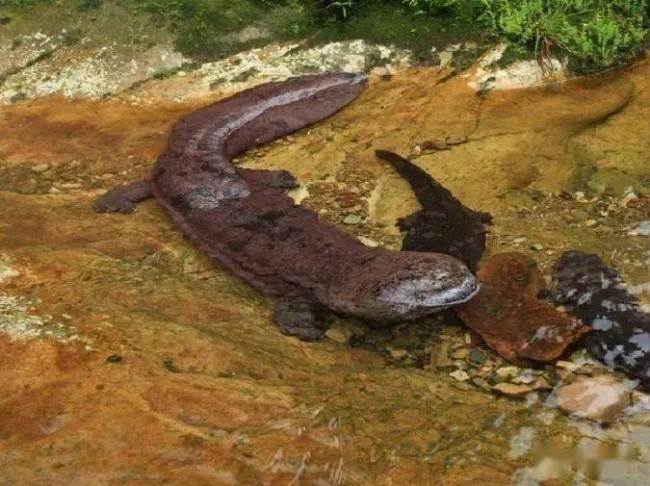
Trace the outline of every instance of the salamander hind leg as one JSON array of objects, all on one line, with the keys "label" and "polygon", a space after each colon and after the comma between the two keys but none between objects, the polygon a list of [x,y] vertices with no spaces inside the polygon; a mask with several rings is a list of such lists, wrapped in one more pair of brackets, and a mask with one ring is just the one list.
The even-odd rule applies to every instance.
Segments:
[{"label": "salamander hind leg", "polygon": [[95,211],[100,213],[113,212],[118,212],[124,214],[133,212],[137,203],[152,196],[151,186],[151,182],[147,180],[138,181],[111,189],[107,193],[100,197],[94,202],[93,207]]},{"label": "salamander hind leg", "polygon": [[274,315],[274,319],[284,334],[298,337],[301,341],[317,341],[323,339],[324,335],[324,330],[321,322],[318,318],[314,305],[308,302],[300,301],[281,301],[276,304]]}]

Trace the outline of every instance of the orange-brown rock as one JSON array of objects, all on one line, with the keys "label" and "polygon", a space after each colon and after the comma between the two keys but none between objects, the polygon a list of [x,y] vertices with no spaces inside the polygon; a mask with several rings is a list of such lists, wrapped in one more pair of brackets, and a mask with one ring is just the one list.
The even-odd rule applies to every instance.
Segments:
[{"label": "orange-brown rock", "polygon": [[522,363],[529,360],[547,362],[557,360],[567,348],[589,329],[535,296],[542,288],[543,279],[534,261],[523,254],[515,253],[503,253],[484,258],[479,265],[477,275],[482,283],[482,289],[474,299],[458,308],[458,314],[469,327],[483,338],[488,345],[506,359],[515,363]]},{"label": "orange-brown rock", "polygon": [[[0,281],[0,304],[24,297],[34,307],[21,314],[0,316],[0,484],[284,484],[417,485],[507,484],[524,461],[508,459],[512,439],[524,425],[536,427],[538,432],[577,439],[577,432],[557,421],[545,428],[523,401],[494,399],[483,392],[457,389],[446,372],[387,366],[379,354],[330,342],[308,345],[283,336],[272,324],[268,302],[192,249],[154,202],[145,202],[131,217],[109,216],[99,219],[89,207],[100,191],[144,175],[165,143],[168,127],[184,113],[215,100],[216,96],[179,104],[153,98],[143,105],[125,101],[42,98],[0,108]],[[308,204],[328,210],[323,216],[343,219],[341,209],[317,198],[340,180],[363,184],[379,183],[369,206],[369,222],[346,228],[384,242],[396,219],[414,211],[415,201],[406,183],[372,155],[380,147],[407,154],[417,142],[468,139],[444,151],[425,151],[416,161],[468,206],[494,213],[496,234],[518,234],[546,244],[550,239],[578,248],[583,233],[570,233],[554,216],[535,224],[506,210],[512,203],[504,195],[529,187],[547,192],[564,188],[576,169],[565,150],[577,132],[603,148],[608,166],[627,163],[648,143],[643,131],[633,129],[648,118],[650,65],[646,60],[633,73],[592,80],[575,80],[551,89],[495,91],[480,99],[461,76],[444,80],[431,68],[398,73],[390,81],[375,81],[359,102],[330,121],[245,161],[250,167],[285,169],[310,182]],[[615,232],[600,234],[598,245],[627,256],[631,241]],[[31,329],[29,317],[53,315],[52,325]],[[616,112],[616,125],[586,130]],[[626,273],[647,279],[643,270],[626,264]],[[32,178],[37,183],[33,195],[19,190]],[[20,276],[1,271],[4,257]],[[625,112],[620,108],[636,93]],[[35,165],[50,164],[44,173]]]}]

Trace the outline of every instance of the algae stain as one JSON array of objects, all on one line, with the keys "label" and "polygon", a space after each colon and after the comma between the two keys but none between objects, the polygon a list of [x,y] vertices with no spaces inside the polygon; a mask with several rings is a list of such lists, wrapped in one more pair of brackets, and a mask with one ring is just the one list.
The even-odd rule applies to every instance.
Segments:
[{"label": "algae stain", "polygon": [[[8,335],[13,341],[23,341],[42,338],[51,338],[63,343],[84,342],[89,345],[88,340],[79,336],[74,329],[61,323],[54,322],[51,316],[40,316],[32,313],[33,307],[31,302],[23,297],[15,296],[0,292],[0,333]],[[0,260],[0,285],[14,278],[20,276],[20,272],[12,266],[12,260],[3,256]]]}]

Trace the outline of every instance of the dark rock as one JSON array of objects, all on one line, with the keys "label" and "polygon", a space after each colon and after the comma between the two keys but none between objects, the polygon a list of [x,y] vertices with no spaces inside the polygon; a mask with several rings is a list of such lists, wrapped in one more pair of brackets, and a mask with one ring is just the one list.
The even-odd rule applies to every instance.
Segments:
[{"label": "dark rock", "polygon": [[506,253],[488,257],[480,263],[477,275],[484,286],[475,298],[457,308],[458,314],[468,326],[483,338],[488,345],[508,361],[519,364],[527,364],[529,360],[545,362],[553,361],[559,358],[569,346],[589,330],[575,320],[558,311],[546,302],[539,300],[536,296],[540,289],[542,278],[534,261],[524,255],[516,253]]},{"label": "dark rock", "polygon": [[609,367],[621,370],[632,378],[639,380],[643,389],[650,390],[650,315],[641,311],[638,300],[626,290],[624,282],[616,270],[609,267],[596,255],[574,251],[570,251],[563,254],[554,266],[554,284],[553,299],[556,304],[564,305],[568,312],[580,319],[585,324],[595,331],[585,338],[586,347],[591,354]]}]

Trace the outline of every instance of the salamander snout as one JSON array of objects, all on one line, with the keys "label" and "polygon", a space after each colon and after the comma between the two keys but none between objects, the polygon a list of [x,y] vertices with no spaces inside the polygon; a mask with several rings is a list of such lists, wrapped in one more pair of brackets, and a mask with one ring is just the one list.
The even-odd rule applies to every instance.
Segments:
[{"label": "salamander snout", "polygon": [[380,251],[377,256],[346,276],[346,281],[330,289],[330,307],[337,311],[379,322],[402,321],[428,315],[465,302],[472,298],[479,290],[480,286],[477,280],[464,263],[457,259],[445,254],[412,252],[406,251],[398,252]]},{"label": "salamander snout", "polygon": [[400,317],[410,318],[428,314],[468,301],[478,292],[480,286],[477,280],[464,263],[450,256],[441,254],[423,254],[404,252],[412,255],[411,263],[395,271],[390,282],[381,290],[377,299],[390,305]]}]

